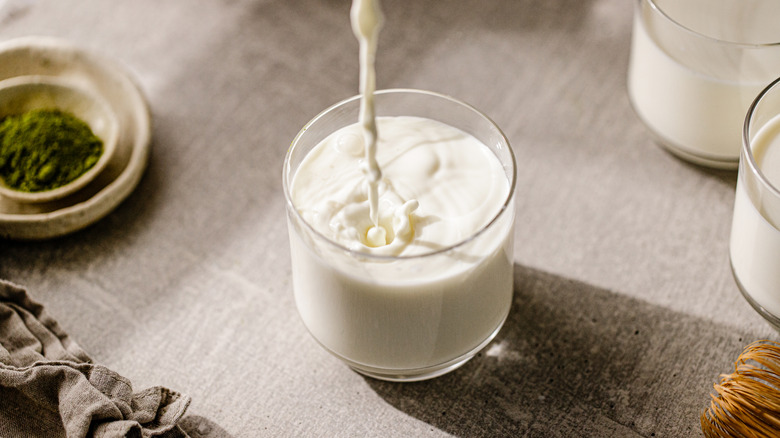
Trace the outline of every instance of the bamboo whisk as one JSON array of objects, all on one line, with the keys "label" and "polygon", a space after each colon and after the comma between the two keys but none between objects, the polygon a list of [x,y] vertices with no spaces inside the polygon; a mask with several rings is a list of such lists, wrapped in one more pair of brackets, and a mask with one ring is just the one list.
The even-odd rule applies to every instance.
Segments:
[{"label": "bamboo whisk", "polygon": [[703,433],[708,438],[742,437],[751,438],[775,438],[780,436],[780,343],[765,340],[750,343],[735,361],[735,371],[731,374],[722,374],[720,383],[714,385],[715,394],[711,394],[711,402],[709,408],[703,412],[700,418]]}]

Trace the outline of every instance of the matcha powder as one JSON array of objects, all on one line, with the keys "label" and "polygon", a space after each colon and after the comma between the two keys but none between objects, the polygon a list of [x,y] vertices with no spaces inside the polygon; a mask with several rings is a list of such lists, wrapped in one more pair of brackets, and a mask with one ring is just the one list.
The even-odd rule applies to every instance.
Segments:
[{"label": "matcha powder", "polygon": [[33,192],[49,190],[62,186],[74,180],[84,173],[97,162],[103,151],[102,141],[94,134],[86,123],[69,113],[58,110],[41,109],[6,117],[0,123],[0,175],[6,186],[20,191]]}]

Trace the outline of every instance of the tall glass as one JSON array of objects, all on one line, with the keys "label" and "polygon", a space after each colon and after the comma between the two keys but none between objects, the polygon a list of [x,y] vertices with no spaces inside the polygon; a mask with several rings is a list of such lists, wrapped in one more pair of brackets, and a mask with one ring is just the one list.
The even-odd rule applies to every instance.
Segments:
[{"label": "tall glass", "polygon": [[740,290],[751,305],[776,328],[780,331],[780,78],[769,85],[758,97],[748,111],[744,126],[743,141],[734,208],[730,246],[730,256],[733,273]]},{"label": "tall glass", "polygon": [[773,0],[636,0],[632,43],[628,71],[628,93],[635,112],[660,144],[683,159],[713,168],[736,169],[739,159],[740,136],[745,113],[756,95],[780,73],[780,1]]},{"label": "tall glass", "polygon": [[304,220],[292,200],[290,191],[293,178],[306,155],[328,135],[343,127],[357,122],[360,104],[359,95],[343,101],[320,113],[302,129],[292,143],[284,163],[283,176],[291,250],[293,286],[297,308],[305,325],[316,340],[331,353],[360,373],[384,380],[411,381],[432,378],[452,370],[463,364],[489,343],[503,325],[511,306],[513,291],[513,230],[515,213],[514,194],[516,167],[512,149],[500,129],[486,116],[469,105],[444,95],[418,90],[386,90],[375,93],[377,116],[415,116],[437,120],[466,132],[482,142],[500,161],[510,187],[509,195],[486,226],[457,244],[421,255],[401,256],[372,255],[351,250],[325,237]]}]

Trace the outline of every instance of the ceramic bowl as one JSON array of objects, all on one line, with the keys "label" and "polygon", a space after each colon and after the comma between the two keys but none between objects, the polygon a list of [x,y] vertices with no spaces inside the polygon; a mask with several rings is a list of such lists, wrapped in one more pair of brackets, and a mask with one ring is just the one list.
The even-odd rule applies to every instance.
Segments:
[{"label": "ceramic bowl", "polygon": [[79,177],[67,184],[54,189],[35,192],[20,191],[6,186],[0,177],[0,195],[23,203],[38,203],[52,201],[75,193],[95,178],[107,165],[116,149],[119,136],[119,125],[118,120],[110,105],[97,94],[59,78],[51,76],[20,76],[0,81],[0,119],[10,115],[19,114],[36,109],[57,109],[68,112],[87,123],[94,134],[103,141],[103,152],[96,164]]}]

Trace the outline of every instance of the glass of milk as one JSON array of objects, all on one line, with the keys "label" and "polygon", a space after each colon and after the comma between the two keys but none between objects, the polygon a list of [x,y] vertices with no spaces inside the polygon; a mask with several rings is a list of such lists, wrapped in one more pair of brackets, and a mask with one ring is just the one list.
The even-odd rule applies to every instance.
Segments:
[{"label": "glass of milk", "polygon": [[776,328],[780,331],[780,78],[770,84],[758,97],[749,109],[745,120],[730,244],[730,259],[735,280],[746,299],[758,312]]},{"label": "glass of milk", "polygon": [[635,112],[660,144],[679,157],[700,165],[724,169],[736,169],[739,161],[740,137],[745,113],[756,95],[780,73],[780,0],[635,0],[635,10],[632,43],[628,68],[628,93]]},{"label": "glass of milk", "polygon": [[[516,165],[512,149],[499,127],[480,111],[453,98],[421,90],[381,90],[374,95],[379,133],[377,157],[387,183],[380,187],[380,210],[393,200],[387,195],[391,190],[401,195],[425,189],[418,175],[445,175],[440,196],[419,199],[419,216],[411,222],[412,233],[427,237],[413,240],[414,251],[393,252],[370,251],[360,243],[350,244],[328,233],[346,228],[332,218],[323,222],[321,217],[363,195],[344,195],[340,201],[321,200],[322,210],[312,214],[298,192],[313,188],[336,197],[355,181],[331,184],[330,166],[315,169],[308,161],[327,153],[317,146],[358,122],[360,95],[335,104],[311,120],[294,139],[285,159],[283,174],[291,252],[293,290],[298,311],[307,329],[324,348],[360,373],[383,380],[412,381],[433,378],[459,367],[487,345],[502,327],[512,303]],[[407,126],[390,124],[391,119],[410,117],[411,123],[451,128],[440,140],[446,142],[455,137],[466,137],[473,142],[459,145],[475,149],[468,154],[442,149],[431,155],[422,145],[439,141],[430,139],[416,143],[414,129],[408,135],[390,131]],[[492,172],[463,176],[472,181],[450,200],[436,207],[435,199],[447,199],[447,189],[455,186],[445,168],[455,170],[466,161],[482,161],[484,157],[495,163]],[[338,177],[351,171],[354,164],[359,164],[361,143],[349,143],[357,137],[347,133],[332,144],[345,160],[334,164]],[[479,217],[477,230],[446,240],[432,231],[446,222],[470,221],[472,217]],[[463,215],[452,218],[436,211],[460,203],[471,205]],[[410,140],[416,147],[399,146],[401,151],[389,158],[382,155],[390,146],[388,141],[401,145]],[[367,209],[359,217],[368,218]]]}]

